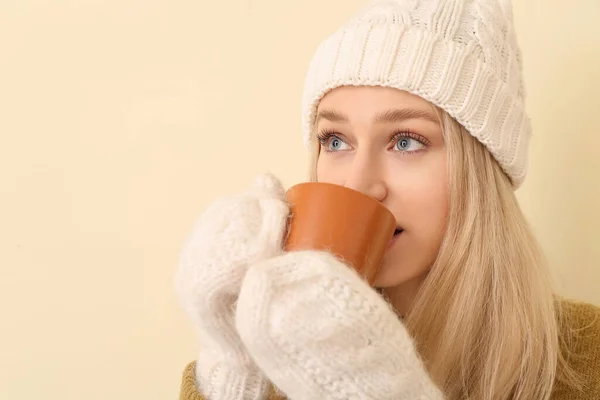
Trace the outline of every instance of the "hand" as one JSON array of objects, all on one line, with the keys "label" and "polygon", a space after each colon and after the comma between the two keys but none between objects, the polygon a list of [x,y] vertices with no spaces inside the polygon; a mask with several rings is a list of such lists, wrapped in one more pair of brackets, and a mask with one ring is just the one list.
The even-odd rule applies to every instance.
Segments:
[{"label": "hand", "polygon": [[353,270],[330,254],[316,251],[301,251],[287,253],[259,263],[250,268],[242,285],[236,316],[237,329],[251,356],[272,382],[292,400],[329,399],[359,399],[363,400],[402,399],[443,399],[442,395],[430,379],[419,358],[408,332],[387,303]]},{"label": "hand", "polygon": [[196,365],[196,377],[200,391],[210,400],[249,399],[265,399],[269,383],[247,354],[234,326],[234,310],[241,284],[249,265],[281,253],[289,211],[285,198],[285,193],[279,181],[271,175],[263,175],[256,180],[250,189],[240,194],[218,200],[208,207],[199,219],[191,235],[185,243],[176,275],[176,290],[183,308],[193,321],[198,332],[201,348]]}]

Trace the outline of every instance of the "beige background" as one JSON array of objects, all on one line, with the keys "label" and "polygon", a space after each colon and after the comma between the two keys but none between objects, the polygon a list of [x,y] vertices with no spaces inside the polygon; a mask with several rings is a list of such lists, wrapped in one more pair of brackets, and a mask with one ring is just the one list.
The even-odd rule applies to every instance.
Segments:
[{"label": "beige background", "polygon": [[[0,399],[95,399],[176,399],[181,371],[195,356],[196,342],[190,325],[175,301],[172,279],[181,243],[199,212],[215,197],[243,189],[254,175],[270,169],[288,185],[304,179],[307,162],[300,135],[300,96],[306,66],[318,42],[362,4],[363,0],[243,1],[154,0],[0,0],[0,302]],[[518,31],[524,53],[529,106],[535,129],[530,175],[519,197],[543,244],[564,294],[600,304],[600,211],[600,173],[598,118],[600,107],[600,2],[593,0],[539,0],[519,0],[514,4]]]}]

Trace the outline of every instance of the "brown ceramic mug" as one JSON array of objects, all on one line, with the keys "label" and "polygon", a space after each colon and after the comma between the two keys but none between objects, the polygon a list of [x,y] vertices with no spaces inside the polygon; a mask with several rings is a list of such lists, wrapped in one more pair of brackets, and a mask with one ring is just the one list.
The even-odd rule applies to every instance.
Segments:
[{"label": "brown ceramic mug", "polygon": [[321,250],[330,252],[342,259],[345,263],[355,269],[372,285],[386,250],[395,230],[396,223],[393,214],[382,204],[373,198],[358,191],[340,185],[318,182],[306,182],[291,187],[287,192],[287,199],[290,205],[291,218],[285,246],[285,251],[304,250]]}]

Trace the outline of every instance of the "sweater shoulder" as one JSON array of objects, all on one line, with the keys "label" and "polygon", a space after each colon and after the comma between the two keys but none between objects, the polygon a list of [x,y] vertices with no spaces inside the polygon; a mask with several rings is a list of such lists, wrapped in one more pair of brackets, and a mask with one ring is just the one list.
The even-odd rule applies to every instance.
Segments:
[{"label": "sweater shoulder", "polygon": [[595,355],[596,359],[600,358],[600,307],[587,303],[571,301],[563,301],[560,308],[561,316],[561,335],[563,340],[570,344],[569,350],[578,353],[590,350],[598,350],[590,353],[590,357]]},{"label": "sweater shoulder", "polygon": [[[561,338],[561,344],[563,356],[573,371],[582,389],[577,391],[577,395],[570,389],[571,394],[567,396],[557,396],[552,398],[567,399],[600,399],[600,307],[587,303],[567,300],[560,302]],[[557,392],[566,391],[565,386],[557,383]]]}]

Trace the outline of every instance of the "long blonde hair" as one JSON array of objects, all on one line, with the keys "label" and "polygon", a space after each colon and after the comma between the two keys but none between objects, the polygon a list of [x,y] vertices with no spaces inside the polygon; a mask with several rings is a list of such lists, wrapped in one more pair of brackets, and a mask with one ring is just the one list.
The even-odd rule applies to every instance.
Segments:
[{"label": "long blonde hair", "polygon": [[[521,211],[509,179],[488,150],[444,111],[436,108],[443,129],[448,151],[450,182],[450,206],[447,230],[436,260],[412,305],[405,322],[432,378],[449,399],[514,400],[549,399],[557,376],[575,384],[575,378],[565,361],[561,348],[562,312],[553,292],[550,275],[539,246]],[[313,140],[310,179],[316,180],[316,167],[319,151],[318,141]]]}]

